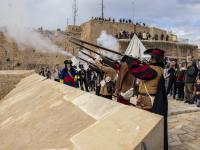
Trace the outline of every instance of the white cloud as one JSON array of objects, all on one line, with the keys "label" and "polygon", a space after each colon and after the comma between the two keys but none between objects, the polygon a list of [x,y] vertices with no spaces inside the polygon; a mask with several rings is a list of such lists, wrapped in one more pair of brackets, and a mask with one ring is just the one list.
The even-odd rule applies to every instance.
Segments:
[{"label": "white cloud", "polygon": [[196,44],[196,45],[200,46],[200,29],[195,27],[181,27],[177,28],[173,28],[173,31],[179,35],[179,38],[188,39],[190,43]]}]

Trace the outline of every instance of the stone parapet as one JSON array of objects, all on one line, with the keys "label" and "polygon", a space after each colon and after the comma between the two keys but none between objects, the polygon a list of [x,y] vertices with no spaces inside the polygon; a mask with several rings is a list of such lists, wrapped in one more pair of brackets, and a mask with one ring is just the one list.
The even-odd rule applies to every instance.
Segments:
[{"label": "stone parapet", "polygon": [[0,149],[13,149],[17,150],[28,149],[40,149],[87,150],[141,150],[145,144],[148,150],[161,150],[163,147],[163,121],[162,117],[133,107],[123,105],[113,101],[88,93],[82,91],[78,89],[72,88],[51,80],[47,80],[43,77],[36,74],[33,74],[21,80],[13,90],[0,103]]},{"label": "stone parapet", "polygon": [[[195,55],[195,52],[198,51],[198,46],[196,45],[180,43],[175,42],[163,41],[147,41],[146,40],[142,41],[143,44],[147,49],[152,48],[159,48],[165,50],[166,54],[164,55],[169,56],[171,56],[175,58],[182,57],[186,58],[189,55]],[[126,40],[127,39],[123,40],[119,40],[119,51],[121,51],[121,53],[124,53],[128,46],[130,42],[130,40]]]}]

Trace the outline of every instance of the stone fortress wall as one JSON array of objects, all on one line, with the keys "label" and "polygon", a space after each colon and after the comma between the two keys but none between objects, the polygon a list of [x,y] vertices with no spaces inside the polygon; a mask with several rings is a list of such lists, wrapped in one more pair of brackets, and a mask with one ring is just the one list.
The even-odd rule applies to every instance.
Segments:
[{"label": "stone fortress wall", "polygon": [[[157,41],[153,40],[148,40],[142,41],[145,47],[148,48],[159,48],[165,50],[167,56],[176,58],[179,57],[184,57],[184,58],[188,55],[192,55],[197,59],[198,59],[198,55],[196,55],[198,47],[199,46],[185,43],[180,43],[178,42],[178,38],[176,35],[169,33],[165,30],[154,27],[150,27],[138,25],[137,26],[133,24],[125,23],[121,23],[115,22],[117,23],[106,21],[91,20],[79,26],[69,26],[67,32],[70,33],[77,33],[73,36],[75,36],[89,42],[96,43],[97,38],[100,36],[102,30],[108,31],[106,32],[114,36],[121,31],[126,30],[124,31],[132,32],[136,31],[137,33],[140,32],[144,33],[142,32],[150,33],[152,37],[156,34],[157,34],[159,38]],[[124,52],[129,44],[130,40],[119,39],[119,50],[120,52]],[[164,36],[164,40],[160,40],[162,33]],[[167,36],[169,36],[169,41],[165,41]]]},{"label": "stone fortress wall", "polygon": [[[152,48],[159,48],[165,50],[165,55],[169,57],[170,58],[174,58],[187,59],[185,58],[189,55],[193,55],[194,57],[194,58],[198,59],[198,55],[196,56],[197,49],[198,47],[196,45],[184,44],[173,42],[154,41],[153,41],[142,41],[143,44],[147,49]],[[121,53],[124,53],[129,44],[130,40],[119,40],[119,42],[120,48],[119,48]]]},{"label": "stone fortress wall", "polygon": [[125,31],[139,33],[139,32],[144,33],[142,32],[150,33],[152,37],[156,35],[157,33],[158,37],[158,41],[159,39],[160,41],[162,33],[164,36],[164,41],[166,38],[168,34],[169,38],[169,41],[177,41],[177,36],[166,31],[165,30],[154,27],[143,26],[141,25],[137,25],[129,23],[121,23],[117,22],[113,23],[114,22],[105,21],[91,20],[87,22],[82,24],[81,26],[69,26],[67,32],[72,33],[76,33],[76,35],[79,35],[81,39],[86,40],[90,42],[96,43],[96,39],[100,36],[101,31],[103,30],[107,31],[107,33],[112,35],[114,36],[121,31]]}]

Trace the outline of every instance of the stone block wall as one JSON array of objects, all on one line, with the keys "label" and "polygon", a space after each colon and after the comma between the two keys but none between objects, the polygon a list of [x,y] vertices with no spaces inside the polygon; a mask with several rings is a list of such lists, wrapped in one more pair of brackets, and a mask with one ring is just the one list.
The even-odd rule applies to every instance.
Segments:
[{"label": "stone block wall", "polygon": [[[152,48],[159,48],[165,50],[166,54],[165,54],[166,56],[179,57],[187,57],[189,55],[193,55],[194,57],[197,50],[198,50],[198,46],[189,44],[184,44],[172,42],[160,41],[142,41],[142,42],[147,49]],[[119,51],[122,53],[124,53],[127,48],[129,43],[130,43],[130,40],[119,40]]]}]

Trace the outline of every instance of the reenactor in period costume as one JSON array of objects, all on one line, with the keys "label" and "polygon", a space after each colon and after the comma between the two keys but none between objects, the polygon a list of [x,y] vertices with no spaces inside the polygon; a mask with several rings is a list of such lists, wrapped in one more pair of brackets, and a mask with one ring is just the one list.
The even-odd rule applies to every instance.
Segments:
[{"label": "reenactor in period costume", "polygon": [[95,60],[95,63],[98,68],[103,72],[104,72],[104,78],[101,82],[100,85],[101,85],[100,92],[100,96],[107,98],[112,100],[112,96],[114,92],[114,80],[116,75],[116,71],[112,68],[108,66],[105,65],[98,60]]},{"label": "reenactor in period costume", "polygon": [[130,100],[131,96],[132,98],[133,92],[133,91],[135,83],[135,78],[129,71],[127,63],[123,61],[121,63],[119,71],[117,80],[116,81],[116,87],[115,87],[116,89],[115,94],[117,97],[117,102],[127,105],[131,105]]},{"label": "reenactor in period costume", "polygon": [[64,84],[69,86],[76,87],[76,83],[74,77],[75,79],[76,72],[72,65],[72,61],[71,60],[67,60],[65,61],[64,62],[65,66],[62,70],[61,73],[61,77],[60,82]]},{"label": "reenactor in period costume", "polygon": [[[130,56],[123,56],[122,54],[112,50],[98,46],[88,42],[73,38],[76,42],[73,43],[79,42],[87,44],[104,50],[118,55],[123,57],[120,63],[105,56],[101,56],[102,62],[96,61],[96,65],[105,72],[105,75],[108,75],[108,68],[111,72],[109,74],[110,77],[117,71],[119,74],[118,81],[117,79],[116,93],[118,97],[118,101],[125,104],[129,105],[129,99],[131,94],[131,87],[135,87],[133,80],[135,81],[136,79],[140,80],[139,87],[139,92],[138,97],[135,101],[135,106],[142,109],[149,111],[156,114],[162,115],[164,118],[164,150],[168,150],[168,140],[167,125],[168,107],[168,103],[165,86],[165,80],[163,76],[164,72],[164,51],[157,48],[153,49],[149,49],[144,52],[144,54],[151,55],[151,59],[149,63],[142,62],[138,59]],[[94,53],[91,49],[84,47],[88,50]],[[140,38],[139,35],[142,37],[141,33],[137,36]],[[108,65],[109,67],[106,67],[104,64]],[[123,102],[128,99],[128,102]],[[132,74],[133,76],[129,75]],[[124,22],[124,20],[121,21]],[[155,38],[156,41],[156,35]],[[80,45],[81,44],[75,44]],[[158,39],[158,34],[157,37]],[[100,55],[102,54],[97,54]]]},{"label": "reenactor in period costume", "polygon": [[143,64],[131,58],[127,59],[127,63],[130,71],[133,75],[141,80],[139,86],[139,94],[138,99],[136,105],[136,107],[161,115],[164,117],[164,150],[168,150],[168,136],[167,125],[168,107],[168,103],[165,86],[165,81],[163,76],[164,70],[163,72],[164,66],[164,51],[156,48],[157,49],[148,49],[143,53],[151,55],[151,59],[149,63],[150,64]]},{"label": "reenactor in period costume", "polygon": [[[129,71],[135,78],[140,79],[139,88],[139,94],[137,100],[136,98],[135,106],[142,109],[161,115],[164,117],[164,150],[168,150],[168,139],[167,126],[168,104],[165,86],[165,81],[163,76],[164,70],[163,72],[164,66],[164,51],[156,48],[157,49],[149,49],[145,51],[145,54],[147,54],[151,55],[151,59],[149,63],[144,63],[137,59],[129,56],[125,56],[121,59],[127,64],[122,63],[121,64],[114,62],[109,61],[104,58],[103,57],[103,62],[105,62],[110,66],[117,68],[123,72],[127,72],[121,70],[125,70]],[[126,73],[127,78],[131,79],[129,81],[135,80],[134,79],[134,78],[130,76],[130,75]],[[127,70],[126,68],[122,66],[126,66],[127,65]],[[121,78],[117,81],[120,82]],[[119,90],[117,86],[116,90]],[[123,82],[125,83],[125,79]],[[131,87],[129,84],[129,88]],[[120,97],[121,99],[124,98]],[[128,85],[128,83],[125,84]]]}]

